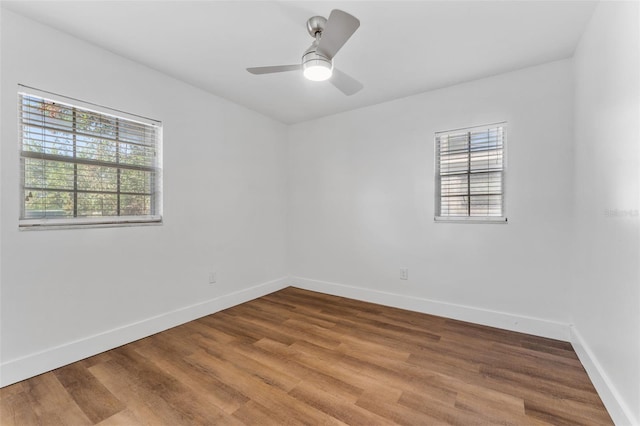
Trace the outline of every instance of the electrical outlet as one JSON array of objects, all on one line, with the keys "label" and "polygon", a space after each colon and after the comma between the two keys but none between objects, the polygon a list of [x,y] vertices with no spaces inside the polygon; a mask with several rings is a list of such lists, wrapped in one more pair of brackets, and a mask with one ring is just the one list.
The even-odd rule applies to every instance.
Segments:
[{"label": "electrical outlet", "polygon": [[209,283],[212,284],[216,283],[217,279],[217,273],[215,272],[210,272],[209,275]]},{"label": "electrical outlet", "polygon": [[400,268],[400,279],[404,280],[408,280],[408,268]]}]

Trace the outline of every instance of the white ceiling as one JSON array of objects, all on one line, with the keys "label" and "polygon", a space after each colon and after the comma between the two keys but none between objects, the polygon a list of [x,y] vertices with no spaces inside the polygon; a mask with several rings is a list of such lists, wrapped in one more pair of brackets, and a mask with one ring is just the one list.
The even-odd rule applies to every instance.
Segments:
[{"label": "white ceiling", "polygon": [[[179,79],[286,123],[295,123],[454,84],[571,56],[594,9],[595,2],[589,1],[273,1],[2,1],[3,7],[66,32]],[[313,15],[327,16],[336,7],[360,18],[361,26],[335,58],[333,65],[364,83],[364,90],[348,98],[327,82],[309,82],[296,72],[256,76],[244,71],[248,67],[299,63],[302,53],[313,42],[306,30],[306,20]]]}]

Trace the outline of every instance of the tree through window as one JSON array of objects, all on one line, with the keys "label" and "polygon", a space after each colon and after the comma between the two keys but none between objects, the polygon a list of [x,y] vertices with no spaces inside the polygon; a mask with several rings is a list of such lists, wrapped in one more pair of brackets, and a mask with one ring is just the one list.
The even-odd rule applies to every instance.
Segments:
[{"label": "tree through window", "polygon": [[160,124],[137,121],[116,112],[110,114],[74,105],[66,100],[53,100],[31,94],[21,93],[19,97],[19,113],[21,144],[22,187],[23,199],[21,211],[21,226],[135,222],[152,222],[161,220],[160,203],[160,167],[159,152]]}]

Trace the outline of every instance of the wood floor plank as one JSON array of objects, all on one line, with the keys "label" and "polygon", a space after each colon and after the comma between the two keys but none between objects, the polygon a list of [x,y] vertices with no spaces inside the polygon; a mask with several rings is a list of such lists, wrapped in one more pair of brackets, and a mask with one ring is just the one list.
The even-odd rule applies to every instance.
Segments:
[{"label": "wood floor plank", "polygon": [[227,383],[232,383],[235,388],[269,410],[286,414],[290,421],[314,424],[341,424],[338,420],[321,412],[313,407],[302,403],[281,390],[263,381],[261,377],[257,376],[238,368],[230,362],[220,359],[204,350],[188,357],[189,361],[207,370],[214,376]]},{"label": "wood floor plank", "polygon": [[334,377],[344,377],[348,382],[366,390],[374,390],[380,387],[396,389],[401,389],[401,386],[409,382],[410,378],[402,373],[398,373],[362,360],[357,360],[347,355],[338,353],[332,354],[328,352],[317,351],[319,347],[301,342],[291,347],[297,352],[293,355],[293,358],[319,371],[323,371]]},{"label": "wood floor plank", "polygon": [[523,388],[534,389],[539,392],[550,395],[558,399],[566,399],[578,401],[587,405],[600,403],[600,399],[597,393],[580,388],[568,386],[561,382],[529,375],[525,372],[513,371],[517,368],[504,368],[496,366],[485,366],[481,366],[481,372],[485,375],[504,382],[512,382]]},{"label": "wood floor plank", "polygon": [[227,343],[232,341],[237,340],[237,336],[225,333],[214,328],[208,325],[206,322],[210,320],[211,316],[209,315],[182,325],[189,332],[195,334],[199,334],[211,340],[221,343]]},{"label": "wood floor plank", "polygon": [[[274,341],[265,338],[253,345],[251,347],[249,356],[254,356],[262,359],[266,358],[271,362],[277,365],[282,369],[312,382],[319,389],[333,394],[343,399],[355,402],[364,391],[363,389],[358,387],[353,382],[348,381],[349,377],[344,375],[336,376],[332,375],[327,371],[315,369],[301,361],[295,359],[293,350]],[[244,344],[235,346],[240,351],[247,351],[249,345]]]},{"label": "wood floor plank", "polygon": [[611,419],[569,343],[384,306],[290,287],[226,310],[196,320],[0,390],[0,422],[4,425],[95,425],[110,426],[215,424],[220,425],[373,425],[394,424],[417,425],[612,425]]},{"label": "wood floor plank", "polygon": [[356,425],[390,425],[394,423],[391,420],[380,416],[371,411],[362,408],[358,405],[316,388],[313,384],[303,382],[290,391],[288,394],[306,404],[314,407],[347,424]]},{"label": "wood floor plank", "polygon": [[269,295],[262,298],[251,301],[251,305],[259,309],[274,313],[278,316],[291,320],[299,320],[304,323],[317,326],[326,329],[330,329],[336,325],[335,322],[312,315],[310,315],[302,308],[296,309],[289,307],[292,305],[280,304],[273,299],[269,299]]},{"label": "wood floor plank", "polygon": [[252,376],[273,387],[287,392],[299,383],[302,379],[294,376],[285,371],[274,368],[267,364],[256,360],[241,353],[235,350],[235,346],[231,345],[227,348],[217,348],[208,344],[206,340],[200,341],[200,347],[205,350],[208,355],[232,365],[239,370],[247,372]]},{"label": "wood floor plank", "polygon": [[189,424],[203,424],[227,421],[231,419],[224,411],[209,403],[205,396],[189,391],[188,387],[177,379],[158,367],[152,362],[132,349],[124,347],[112,355],[113,359],[127,374],[131,381],[135,383],[139,392],[143,395],[153,395],[162,399],[163,403],[176,413],[182,423]]},{"label": "wood floor plank", "polygon": [[[470,425],[505,424],[512,424],[507,420],[509,416],[504,416],[500,421],[492,423],[486,418],[471,411],[454,406],[450,406],[447,404],[443,404],[425,397],[424,395],[411,392],[404,392],[398,403],[399,406],[408,408],[423,413],[433,419],[433,423],[424,423],[427,424],[441,424],[465,426]],[[529,424],[527,421],[519,424]]]},{"label": "wood floor plank", "polygon": [[102,383],[93,376],[90,371],[79,363],[69,365],[59,369],[54,372],[55,376],[92,423],[97,423],[123,410],[126,406],[107,390]]},{"label": "wood floor plank", "polygon": [[528,417],[543,420],[556,425],[573,425],[577,424],[589,426],[594,426],[612,423],[610,418],[603,407],[593,407],[582,404],[577,404],[573,401],[558,399],[546,399],[542,401],[537,401],[529,400],[525,401],[525,411]]},{"label": "wood floor plank", "polygon": [[588,377],[585,373],[584,368],[577,358],[572,358],[562,357],[544,352],[537,351],[533,349],[519,346],[506,345],[501,343],[492,343],[491,348],[492,352],[498,356],[504,357],[505,360],[517,360],[521,362],[525,362],[529,361],[533,364],[542,365],[547,364],[550,369],[555,369],[561,366],[564,371],[571,370],[575,370],[588,381]]},{"label": "wood floor plank", "polygon": [[154,365],[163,370],[189,388],[191,392],[204,398],[211,404],[221,409],[230,415],[247,402],[249,398],[222,382],[213,377],[207,375],[206,372],[189,363],[183,358],[168,356],[158,347],[151,344],[135,350],[155,364]]},{"label": "wood floor plank", "polygon": [[[150,394],[136,384],[136,382],[116,363],[112,361],[94,365],[90,369],[93,375],[101,381],[110,392],[121,400],[127,402],[127,410],[131,412],[130,416],[141,420],[142,424],[156,425],[168,424],[173,421],[176,424],[181,424],[185,418],[171,408],[159,395],[152,393]],[[116,417],[113,421],[118,421],[121,417]],[[103,421],[107,424],[110,418]],[[130,423],[136,425],[141,423]],[[127,413],[122,416],[127,417]]]},{"label": "wood floor plank", "polygon": [[233,416],[241,421],[244,425],[285,425],[289,426],[306,425],[311,425],[299,419],[293,418],[285,412],[275,410],[271,410],[263,406],[255,401],[251,400],[236,411]]},{"label": "wood floor plank", "polygon": [[334,349],[337,352],[357,357],[364,357],[375,363],[390,361],[404,362],[410,357],[411,353],[409,352],[400,350],[396,348],[392,348],[363,340],[346,336],[341,339],[342,343]]},{"label": "wood floor plank", "polygon": [[139,418],[132,410],[127,408],[113,415],[96,424],[102,426],[120,426],[139,425],[143,425],[150,426],[154,425],[153,421],[149,418]]},{"label": "wood floor plank", "polygon": [[22,391],[18,392],[9,392],[3,393],[0,402],[0,424],[7,426],[20,425],[31,425],[38,424],[38,416],[27,395]]},{"label": "wood floor plank", "polygon": [[455,405],[457,409],[469,412],[483,419],[488,423],[507,422],[513,424],[518,424],[527,423],[524,403],[523,399],[515,397],[499,392],[489,392],[485,389],[476,387],[472,390],[464,390],[457,393]]},{"label": "wood floor plank", "polygon": [[[379,393],[372,393],[366,392],[356,403],[359,407],[363,408],[391,421],[395,424],[406,425],[424,425],[445,424],[442,418],[436,417],[431,409],[427,410],[422,406],[412,406],[389,402],[386,398],[379,396]],[[474,417],[466,416],[465,421]],[[453,412],[454,408],[448,408]]]},{"label": "wood floor plank", "polygon": [[88,425],[93,423],[79,407],[65,388],[57,379],[53,374],[44,374],[24,382],[24,393],[26,397],[30,408],[36,416],[39,421],[35,424],[54,425]]},{"label": "wood floor plank", "polygon": [[269,335],[272,340],[275,340],[287,345],[295,343],[298,339],[290,334],[281,332],[282,327],[279,327],[278,323],[271,325],[265,325],[262,319],[255,320],[255,318],[249,317],[241,312],[235,313],[223,312],[216,316],[218,316],[220,320],[229,323],[233,323],[235,328],[238,330],[245,330],[244,332],[249,337],[256,340],[260,340],[264,335]]}]

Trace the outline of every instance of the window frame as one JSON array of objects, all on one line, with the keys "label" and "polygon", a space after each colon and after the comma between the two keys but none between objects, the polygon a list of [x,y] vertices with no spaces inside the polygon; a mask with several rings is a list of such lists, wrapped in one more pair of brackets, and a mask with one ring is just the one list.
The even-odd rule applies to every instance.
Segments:
[{"label": "window frame", "polygon": [[[20,176],[19,183],[20,211],[18,225],[20,230],[47,229],[71,229],[101,227],[117,227],[151,225],[161,225],[163,221],[163,212],[162,187],[163,183],[162,162],[162,123],[157,120],[69,97],[19,84],[17,96],[18,118],[18,139]],[[111,119],[115,119],[117,132],[115,138],[117,147],[126,142],[119,139],[119,132],[122,126],[132,123],[154,128],[153,162],[152,166],[121,165],[118,158],[116,163],[105,161],[89,159],[78,161],[71,156],[69,161],[62,161],[53,154],[31,154],[24,149],[25,138],[24,133],[25,126],[22,114],[24,97],[32,97],[62,105],[71,109],[75,118],[75,111],[86,112]],[[45,159],[50,155],[50,160],[73,165],[73,173],[74,187],[70,189],[52,189],[73,194],[74,202],[73,217],[58,218],[52,217],[28,218],[26,214],[25,193],[28,189],[25,182],[27,169],[25,162],[28,158]],[[138,193],[150,197],[150,213],[141,215],[120,215],[122,208],[119,200],[122,195],[135,195],[134,192],[123,191],[120,182],[121,171],[126,169],[137,170],[150,173],[150,180],[148,186],[150,192]],[[78,164],[114,169],[118,176],[116,191],[97,191],[78,188]],[[78,216],[78,204],[77,197],[79,193],[96,194],[116,194],[118,215],[90,216]],[[72,131],[67,133],[73,137],[73,147],[75,152],[75,139],[77,134],[74,121]],[[35,191],[43,189],[31,188]]]},{"label": "window frame", "polygon": [[[439,223],[465,223],[508,224],[507,209],[506,184],[507,178],[507,145],[508,124],[505,120],[501,122],[459,128],[434,132],[434,222]],[[478,132],[498,127],[502,128],[502,167],[500,171],[501,175],[501,187],[500,191],[501,199],[501,216],[442,216],[441,213],[441,176],[439,166],[440,161],[438,139],[439,135],[448,135],[464,133]],[[468,165],[466,175],[469,176],[473,174]]]}]

